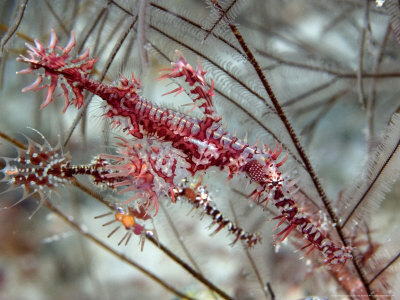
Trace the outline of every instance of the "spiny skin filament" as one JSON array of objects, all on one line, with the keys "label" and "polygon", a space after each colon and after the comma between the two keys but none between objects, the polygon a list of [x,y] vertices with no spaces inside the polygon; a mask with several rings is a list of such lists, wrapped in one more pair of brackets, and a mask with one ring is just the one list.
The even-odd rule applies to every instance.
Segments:
[{"label": "spiny skin filament", "polygon": [[123,203],[127,204],[135,202],[138,206],[143,207],[148,211],[155,209],[155,215],[158,211],[158,199],[163,197],[170,196],[175,185],[185,176],[190,174],[183,171],[187,166],[184,160],[178,159],[179,156],[184,156],[184,154],[173,148],[167,142],[161,143],[155,139],[146,139],[140,140],[134,139],[130,141],[120,138],[120,142],[117,143],[117,155],[102,154],[100,157],[111,163],[105,167],[109,173],[104,176],[103,181],[115,181],[112,185],[115,188],[124,187],[118,192],[120,194],[132,191],[137,193]]},{"label": "spiny skin filament", "polygon": [[[252,195],[258,204],[267,203],[271,198],[274,206],[281,212],[279,226],[287,221],[287,227],[276,236],[282,236],[281,241],[285,239],[292,230],[296,229],[308,240],[310,249],[318,249],[330,264],[343,263],[351,257],[350,249],[336,244],[305,216],[300,211],[296,204],[295,195],[291,190],[292,180],[281,175],[280,169],[287,157],[278,162],[283,147],[276,147],[274,151],[264,145],[264,150],[240,140],[222,128],[221,117],[217,115],[213,106],[213,81],[209,89],[204,78],[205,73],[200,64],[196,69],[192,68],[180,53],[178,62],[173,63],[167,74],[162,75],[161,79],[183,77],[189,85],[190,93],[196,97],[193,101],[202,111],[204,116],[200,119],[157,106],[140,95],[140,82],[132,75],[130,80],[122,76],[117,85],[107,85],[91,79],[89,75],[96,59],[89,58],[86,52],[75,60],[69,58],[69,53],[75,42],[75,35],[71,33],[71,40],[65,48],[56,47],[57,40],[53,30],[49,46],[45,48],[39,41],[35,40],[36,47],[29,45],[28,57],[20,56],[17,60],[27,63],[29,67],[19,73],[28,73],[41,68],[51,80],[51,85],[42,85],[42,75],[30,86],[22,91],[37,90],[47,87],[48,91],[46,99],[42,106],[46,106],[54,100],[52,96],[59,80],[63,81],[60,85],[64,92],[66,107],[72,102],[78,108],[82,106],[81,95],[86,90],[102,98],[105,102],[105,117],[111,119],[114,125],[120,127],[126,134],[141,140],[155,139],[166,149],[165,153],[174,153],[174,158],[167,154],[164,158],[175,166],[172,173],[156,172],[157,166],[145,152],[134,150],[134,157],[138,156],[143,160],[140,164],[147,167],[142,175],[146,174],[147,185],[145,207],[150,210],[155,209],[157,214],[158,193],[165,191],[164,187],[169,185],[170,191],[177,187],[177,182],[189,172],[192,175],[213,167],[228,171],[228,179],[240,174],[246,175],[258,185]],[[69,101],[68,86],[77,97]],[[179,93],[184,89],[180,88],[171,91]],[[154,172],[147,173],[150,165]],[[141,153],[145,153],[147,159],[142,158]],[[55,51],[60,49],[60,55]],[[181,161],[181,167],[177,166]]]},{"label": "spiny skin filament", "polygon": [[14,187],[18,187],[22,186],[27,193],[31,188],[36,192],[42,192],[45,188],[50,189],[54,189],[56,186],[65,184],[69,179],[71,175],[68,171],[70,164],[71,158],[67,155],[62,154],[59,147],[52,148],[47,142],[41,144],[37,143],[30,139],[28,139],[29,143],[27,150],[17,149],[18,153],[17,158],[2,158],[6,163],[5,167],[2,171],[5,175],[4,181],[11,183]]},{"label": "spiny skin filament", "polygon": [[40,132],[33,130],[41,136],[44,142],[40,144],[25,136],[28,141],[27,150],[16,148],[18,155],[14,158],[7,158],[1,157],[5,164],[4,168],[0,170],[4,174],[4,178],[0,181],[10,184],[10,188],[2,193],[10,192],[18,188],[22,187],[24,191],[24,195],[15,205],[30,196],[36,193],[40,196],[40,202],[44,201],[52,191],[56,191],[57,187],[70,184],[76,175],[86,175],[90,176],[95,184],[113,187],[115,179],[106,179],[105,175],[110,172],[104,167],[109,163],[98,157],[93,160],[91,164],[87,165],[72,165],[71,156],[67,153],[63,153],[59,144],[53,148]]},{"label": "spiny skin filament", "polygon": [[39,196],[40,201],[37,209],[39,209],[43,203],[49,196],[52,191],[56,192],[56,188],[69,183],[72,178],[71,165],[71,157],[67,154],[62,153],[60,146],[52,147],[40,132],[33,130],[42,137],[43,143],[38,143],[27,137],[25,137],[28,141],[28,146],[24,149],[16,148],[18,155],[14,158],[10,158],[0,157],[6,163],[0,171],[4,176],[1,182],[5,182],[9,184],[9,188],[0,194],[11,192],[22,187],[24,193],[22,197],[16,202],[12,206],[16,205],[35,194]]},{"label": "spiny skin filament", "polygon": [[[347,259],[351,258],[351,249],[346,247],[336,245],[315,225],[310,220],[307,216],[303,214],[296,204],[293,199],[296,191],[291,190],[292,186],[289,180],[282,178],[282,174],[277,170],[273,175],[270,171],[269,181],[265,181],[265,177],[261,176],[263,167],[258,161],[251,161],[247,166],[246,172],[249,177],[260,184],[258,189],[254,190],[250,196],[253,196],[253,200],[257,199],[256,203],[265,207],[267,202],[271,199],[275,207],[277,207],[281,214],[273,219],[281,219],[276,228],[280,227],[285,222],[289,223],[283,230],[275,236],[281,239],[278,242],[285,240],[292,230],[296,229],[308,240],[308,244],[301,249],[311,248],[306,253],[307,256],[312,250],[317,249],[321,252],[325,259],[326,263],[334,264],[339,263],[344,263]],[[270,156],[274,156],[275,150]],[[261,199],[263,194],[264,199]]]},{"label": "spiny skin filament", "polygon": [[217,225],[219,226],[214,230],[213,234],[217,233],[224,228],[227,228],[228,232],[235,236],[235,240],[231,243],[232,247],[239,240],[243,241],[248,247],[252,247],[261,241],[261,235],[258,233],[249,233],[224,216],[215,206],[208,192],[205,187],[199,183],[195,184],[190,184],[188,180],[184,179],[178,187],[173,189],[174,197],[178,199],[184,198],[197,209],[201,209],[201,214],[210,216],[213,220],[210,226]]}]

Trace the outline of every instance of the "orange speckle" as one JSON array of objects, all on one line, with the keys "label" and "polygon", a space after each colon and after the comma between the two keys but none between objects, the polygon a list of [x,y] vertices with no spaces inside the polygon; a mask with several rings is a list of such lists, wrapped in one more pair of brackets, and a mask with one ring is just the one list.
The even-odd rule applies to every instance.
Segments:
[{"label": "orange speckle", "polygon": [[184,196],[187,198],[191,201],[195,201],[196,199],[197,194],[196,193],[193,189],[190,188],[186,188],[184,191]]},{"label": "orange speckle", "polygon": [[16,175],[20,172],[16,169],[12,170],[6,171],[6,175]]},{"label": "orange speckle", "polygon": [[122,213],[116,213],[115,215],[115,219],[122,223],[126,229],[130,229],[134,226],[135,222],[135,221],[134,217],[130,215],[126,215]]}]

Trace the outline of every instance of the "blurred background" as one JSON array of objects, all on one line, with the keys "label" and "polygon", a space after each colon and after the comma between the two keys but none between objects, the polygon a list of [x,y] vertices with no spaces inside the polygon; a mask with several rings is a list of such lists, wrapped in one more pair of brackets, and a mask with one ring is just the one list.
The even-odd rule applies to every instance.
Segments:
[{"label": "blurred background", "polygon": [[[27,49],[23,44],[38,39],[47,45],[51,28],[56,31],[62,47],[68,42],[71,30],[76,32],[77,45],[74,53],[79,54],[89,47],[91,55],[99,58],[92,76],[111,85],[122,74],[128,77],[132,72],[142,80],[144,96],[155,103],[200,117],[201,113],[183,105],[192,102],[184,93],[176,97],[160,95],[175,88],[176,84],[157,80],[160,71],[178,58],[174,50],[180,50],[194,67],[200,60],[207,72],[206,78],[215,82],[215,105],[227,129],[252,143],[259,140],[273,148],[277,139],[291,155],[283,170],[299,180],[299,185],[308,195],[304,206],[311,198],[316,221],[323,225],[327,215],[307,173],[302,166],[290,138],[260,82],[231,31],[227,20],[237,26],[260,65],[279,101],[293,125],[339,218],[345,217],[353,204],[345,205],[344,196],[362,180],[375,149],[383,140],[392,115],[400,110],[399,91],[399,8],[391,2],[352,0],[319,1],[315,0],[281,1],[272,0],[219,1],[226,14],[222,17],[209,1],[123,1],[2,0],[0,4],[1,55],[0,60],[0,131],[27,144],[25,135],[40,143],[42,138],[28,127],[39,130],[53,146],[60,142],[65,153],[70,152],[74,164],[87,164],[99,153],[113,153],[115,137],[124,135],[103,119],[104,108],[100,99],[86,93],[87,109],[79,120],[80,113],[72,107],[62,114],[63,100],[56,101],[43,110],[39,109],[45,97],[45,91],[21,93],[21,89],[35,80],[34,75],[15,75],[26,66],[14,60]],[[162,199],[159,215],[145,226],[155,230],[160,242],[235,299],[272,299],[267,282],[278,299],[301,299],[307,296],[329,297],[333,299],[347,299],[346,292],[313,254],[301,260],[302,253],[297,250],[305,244],[296,236],[274,247],[273,228],[277,222],[270,220],[278,214],[270,205],[266,211],[250,205],[246,197],[254,188],[244,176],[227,183],[227,173],[211,168],[202,179],[218,209],[248,231],[262,233],[263,243],[247,251],[241,243],[229,247],[233,239],[225,229],[211,237],[210,217],[203,217],[185,201],[172,205],[170,199]],[[44,207],[35,212],[38,203],[31,197],[10,209],[0,210],[0,299],[179,299],[140,272],[90,241]],[[196,299],[220,299],[217,295],[195,279],[148,241],[141,252],[139,237],[134,236],[127,246],[117,246],[123,234],[121,230],[108,239],[112,226],[101,226],[112,217],[93,218],[110,210],[105,206],[73,186],[64,186],[49,199],[64,214],[83,226],[84,230],[148,269],[179,290]],[[373,210],[354,233],[354,239],[360,239],[364,257],[369,250],[374,263],[365,262],[365,271],[372,277],[395,256],[400,250],[398,213],[400,189],[396,172],[379,210]],[[398,267],[395,263],[372,286],[391,298],[399,284]],[[92,187],[89,179],[81,177],[79,181],[100,193],[111,203],[122,202],[125,196]],[[21,198],[22,191],[17,189],[0,195],[0,207],[10,206]],[[18,154],[9,142],[0,139],[0,157],[14,157]],[[1,191],[5,191],[9,184],[0,182]]]}]

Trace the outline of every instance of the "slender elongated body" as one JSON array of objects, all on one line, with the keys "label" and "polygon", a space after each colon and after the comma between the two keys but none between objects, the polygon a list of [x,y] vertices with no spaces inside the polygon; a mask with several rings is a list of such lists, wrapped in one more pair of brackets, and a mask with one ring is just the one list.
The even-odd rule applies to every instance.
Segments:
[{"label": "slender elongated body", "polygon": [[[68,55],[75,44],[75,36],[72,32],[70,41],[65,48],[57,47],[57,37],[52,30],[50,44],[45,48],[39,41],[35,41],[35,47],[27,44],[29,57],[20,56],[18,60],[29,64],[28,68],[18,73],[29,73],[37,69],[43,69],[46,76],[50,77],[50,85],[41,85],[43,79],[42,75],[30,86],[22,91],[47,89],[47,96],[42,108],[52,102],[55,89],[59,85],[64,93],[65,105],[64,112],[71,102],[78,108],[83,105],[83,89],[95,94],[105,101],[105,116],[129,135],[143,141],[145,145],[140,148],[133,147],[128,140],[121,144],[121,155],[117,159],[116,176],[122,177],[133,166],[140,183],[134,183],[131,179],[122,182],[128,189],[145,190],[148,197],[146,207],[158,207],[158,197],[167,193],[173,196],[173,190],[185,176],[216,167],[229,172],[229,178],[241,173],[246,175],[258,184],[252,195],[257,204],[267,204],[269,199],[281,213],[276,219],[280,219],[279,226],[286,221],[288,225],[276,236],[281,236],[280,241],[284,240],[293,229],[297,229],[309,242],[304,248],[317,249],[322,253],[327,263],[345,262],[350,256],[350,249],[334,243],[300,211],[296,204],[292,180],[283,176],[279,169],[286,159],[277,162],[283,148],[277,145],[274,151],[264,145],[265,150],[252,146],[230,134],[221,127],[221,117],[217,115],[212,104],[213,90],[213,82],[208,86],[204,78],[205,73],[200,64],[195,70],[189,65],[181,54],[178,61],[160,78],[184,78],[189,87],[189,91],[194,97],[193,102],[204,112],[204,118],[198,119],[158,106],[140,96],[140,83],[132,76],[131,81],[122,76],[117,85],[107,85],[93,80],[88,76],[96,60],[89,57],[89,51],[72,60]],[[181,93],[184,89],[180,87],[171,92]],[[71,91],[75,97],[70,99]]]}]

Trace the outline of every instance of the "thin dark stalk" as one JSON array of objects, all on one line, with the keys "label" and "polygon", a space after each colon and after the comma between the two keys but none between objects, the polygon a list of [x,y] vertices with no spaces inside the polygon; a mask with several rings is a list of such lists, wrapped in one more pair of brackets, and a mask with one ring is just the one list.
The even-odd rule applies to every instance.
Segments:
[{"label": "thin dark stalk", "polygon": [[[385,79],[397,78],[400,77],[400,73],[394,72],[380,73],[376,73],[370,72],[372,73],[366,72],[368,73],[363,73],[362,72],[361,77],[366,78]],[[332,72],[332,75],[336,75],[341,78],[349,78],[353,79],[357,78],[357,74],[351,73],[345,73],[339,74],[341,73]]]},{"label": "thin dark stalk", "polygon": [[331,86],[336,83],[339,79],[340,78],[335,77],[335,78],[329,81],[314,88],[313,88],[306,92],[288,100],[283,103],[282,102],[282,107],[287,107],[294,104],[299,102],[299,101],[304,99],[325,89]]},{"label": "thin dark stalk", "polygon": [[[369,153],[371,154],[374,148],[374,142],[373,144],[375,134],[374,130],[375,118],[375,110],[377,94],[376,87],[377,89],[377,81],[374,77],[372,80],[369,100],[367,104],[368,129]],[[374,65],[373,72],[377,74],[380,70],[380,67],[383,59],[385,50],[389,40],[391,32],[392,32],[390,22],[387,26],[385,35],[382,42]]]},{"label": "thin dark stalk", "polygon": [[[190,266],[182,260],[171,251],[152,236],[147,233],[146,238],[149,240],[159,249],[163,252],[174,261],[187,271],[195,278],[199,281],[206,285],[209,289],[220,295],[223,299],[233,299],[208,280],[201,274],[197,272]],[[100,202],[108,207],[111,205],[103,199],[100,195],[88,188],[81,184],[77,180],[72,182],[74,185],[89,195],[100,201]]]},{"label": "thin dark stalk", "polygon": [[[303,149],[297,136],[293,128],[278,101],[271,87],[261,69],[251,50],[247,45],[239,31],[233,23],[229,23],[229,27],[245,53],[249,61],[252,65],[260,79],[261,82],[268,94],[274,106],[286,129],[289,134],[292,141],[305,165],[315,187],[333,223],[338,225],[338,218],[321,185],[308,157]],[[369,295],[372,295],[369,285],[359,265],[353,260],[356,270],[366,289]],[[336,230],[343,244],[347,245],[341,226],[336,225]],[[217,0],[212,0],[213,4],[220,9],[221,8]]]},{"label": "thin dark stalk", "polygon": [[319,121],[326,115],[327,115],[340,98],[349,93],[349,89],[345,89],[340,91],[331,97],[320,112],[304,127],[301,133],[303,134],[307,134],[307,138],[306,144],[310,144],[312,140],[317,126]]},{"label": "thin dark stalk", "polygon": [[169,35],[161,29],[154,26],[151,26],[151,28],[160,33],[164,36],[170,39],[176,43],[186,48],[197,55],[197,56],[201,57],[205,59],[212,64],[218,69],[224,70],[224,73],[228,75],[232,80],[237,82],[238,83],[249,92],[259,99],[265,103],[268,109],[273,110],[273,107],[270,106],[263,97],[254,90],[247,84],[242,80],[241,80],[235,76],[230,72],[229,71],[224,69],[221,65],[210,57],[205,57],[201,52],[194,48],[189,46],[190,45],[185,44],[180,41]]},{"label": "thin dark stalk", "polygon": [[[298,62],[285,60],[266,51],[262,49],[256,49],[258,54],[259,53],[262,57],[263,56],[267,57],[281,64],[293,67],[310,70],[316,72],[320,72],[339,77],[346,77],[351,74],[336,71],[328,68],[316,66]],[[356,74],[352,74],[355,76],[356,78]]]},{"label": "thin dark stalk", "polygon": [[398,43],[400,44],[400,9],[399,4],[397,0],[386,0],[384,4],[386,11],[390,16],[391,17],[390,21],[393,32],[397,42]]},{"label": "thin dark stalk", "polygon": [[[82,266],[84,267],[85,272],[88,276],[95,292],[94,298],[102,298],[106,289],[106,286],[103,285],[101,281],[98,277],[98,273],[94,271],[95,265],[93,263],[94,257],[90,254],[92,254],[86,242],[86,238],[82,235],[78,235],[78,241],[79,252],[81,255]],[[77,220],[82,220],[84,210],[82,209],[84,204],[79,198],[77,191],[74,191],[71,198],[73,214]]]},{"label": "thin dark stalk", "polygon": [[0,131],[0,137],[5,140],[6,140],[18,148],[25,150],[27,149],[27,146],[23,143],[15,139],[4,133]]},{"label": "thin dark stalk", "polygon": [[364,52],[365,42],[369,20],[369,0],[365,0],[366,2],[366,6],[364,20],[364,25],[361,31],[360,49],[359,54],[359,64],[357,72],[357,89],[359,101],[364,109],[366,102],[364,90],[364,84],[362,76],[363,71],[364,67]]},{"label": "thin dark stalk", "polygon": [[5,46],[8,42],[13,36],[17,30],[23,18],[24,13],[29,0],[22,0],[18,11],[14,22],[12,26],[8,28],[7,32],[1,40],[0,45],[1,51],[3,54]]},{"label": "thin dark stalk", "polygon": [[281,64],[297,68],[306,69],[311,71],[325,73],[340,78],[353,79],[357,79],[357,76],[361,76],[363,78],[373,78],[382,79],[389,78],[387,79],[400,77],[400,73],[396,72],[387,72],[383,73],[373,72],[363,72],[358,74],[350,72],[342,72],[323,67],[316,66],[298,62],[285,60],[281,58],[269,53],[264,50],[260,49],[256,49],[259,54],[269,58]]},{"label": "thin dark stalk", "polygon": [[[300,53],[311,53],[315,51],[314,47],[303,41],[295,34],[290,34],[292,35],[285,36],[282,32],[271,29],[268,25],[257,24],[249,20],[243,19],[241,25],[246,26],[246,28],[251,29],[258,32],[263,35],[273,36],[278,38],[285,43],[289,44],[295,48]],[[275,22],[283,27],[287,25],[279,19],[275,19],[274,22]],[[263,23],[266,24],[268,23]],[[258,53],[258,48],[257,51]]]},{"label": "thin dark stalk", "polygon": [[6,62],[8,58],[8,53],[6,52],[4,52],[2,57],[0,59],[0,90],[2,90],[4,81],[4,77],[5,69]]},{"label": "thin dark stalk", "polygon": [[[207,60],[217,68],[222,70],[233,80],[237,82],[244,88],[259,99],[265,103],[266,100],[243,81],[239,79],[231,73],[226,70],[214,60],[210,57],[206,57],[200,52],[196,49],[185,44],[180,41],[169,35],[160,28],[151,25],[150,27],[176,43],[186,48],[200,57]],[[168,13],[172,14],[178,18],[179,16],[171,12],[160,6],[157,6],[154,4],[151,5],[161,10]],[[224,42],[241,55],[241,52],[235,47],[226,41],[221,38],[219,39]],[[197,28],[201,28],[201,26],[193,22],[189,23]],[[123,9],[123,11],[132,16],[133,14],[127,10],[122,8],[118,6],[119,8]],[[273,108],[267,104],[267,107],[272,110]],[[182,19],[186,22],[186,19],[179,17]]]},{"label": "thin dark stalk", "polygon": [[[169,257],[177,263],[199,281],[205,284],[211,290],[215,292],[225,299],[233,299],[228,295],[217,287],[211,282],[206,279],[203,275],[193,269],[186,263],[178,257],[171,251],[150,235],[147,234],[146,237],[148,239],[158,248],[162,251]],[[100,201],[103,204],[109,207],[111,207],[109,203],[104,200],[105,199],[89,188],[88,188],[81,184],[77,180],[72,182],[74,185],[89,195]]]},{"label": "thin dark stalk", "polygon": [[146,234],[146,238],[154,245],[165,253],[168,257],[176,262],[196,279],[201,282],[209,288],[214,291],[224,299],[234,299],[227,294],[212,283],[193,269],[176,255],[157,240],[154,238],[152,234]]},{"label": "thin dark stalk", "polygon": [[[120,49],[127,36],[131,30],[132,30],[136,22],[137,18],[138,17],[134,17],[130,25],[120,38],[118,43],[114,46],[112,53],[106,63],[105,67],[102,72],[99,80],[102,81],[104,78],[112,63]],[[77,115],[73,122],[73,123],[63,144],[65,148],[66,147],[72,135],[72,134],[80,120],[86,112],[86,108],[90,103],[93,98],[92,96],[85,104],[85,106]]]},{"label": "thin dark stalk", "polygon": [[112,205],[107,201],[98,193],[93,190],[82,184],[77,180],[76,179],[72,181],[72,184],[79,189],[87,194],[93,198],[97,200],[106,206],[112,209],[114,208],[113,205]]},{"label": "thin dark stalk", "polygon": [[[207,34],[207,31],[203,29],[201,25],[196,23],[190,19],[187,18],[167,9],[155,3],[151,3],[151,6],[156,8],[175,17],[196,28],[197,30],[204,31],[205,34]],[[240,49],[222,37],[217,35],[213,32],[211,32],[212,36],[214,37],[223,43],[228,46],[238,54],[243,54]]]},{"label": "thin dark stalk", "polygon": [[111,3],[127,14],[132,15],[132,13],[128,10],[123,7],[119,4],[113,0],[111,0]]},{"label": "thin dark stalk", "polygon": [[[202,275],[194,270],[186,263],[178,257],[175,254],[149,234],[145,237],[149,240],[159,249],[163,252],[174,261],[187,271],[195,278],[199,281],[206,285],[209,289],[213,291],[219,295],[224,299],[233,299],[228,295],[208,280]],[[57,210],[62,218],[68,220],[68,223],[76,229],[82,234],[98,244],[110,252],[119,257],[124,261],[132,265],[136,264],[124,256],[116,252],[98,240],[90,234],[80,228],[80,226],[72,221],[50,203],[46,202],[44,205],[48,206],[48,205]],[[102,196],[95,192],[91,189],[83,185],[76,179],[71,182],[75,186],[92,197],[108,207],[112,207]],[[25,150],[28,149],[26,145],[16,140],[4,133],[0,131],[0,137],[8,141],[15,146]],[[192,298],[185,296],[184,298],[192,299]],[[158,282],[158,277],[154,280]],[[142,271],[140,266],[138,265],[140,270]],[[181,296],[184,294],[176,294]],[[145,268],[143,272],[146,273]]]},{"label": "thin dark stalk", "polygon": [[[259,284],[263,292],[266,299],[269,299],[269,296],[265,287],[264,280],[263,280],[260,272],[248,248],[244,245],[243,244],[243,248],[246,255],[255,274],[257,278]],[[233,215],[233,219],[235,223],[239,226],[240,226],[239,222],[238,221],[236,212],[233,204],[231,200],[229,198],[229,205]]]},{"label": "thin dark stalk", "polygon": [[[305,152],[302,147],[298,138],[292,126],[286,116],[275,95],[273,91],[250,49],[245,42],[243,38],[235,25],[230,23],[229,25],[232,32],[242,47],[250,63],[251,63],[260,79],[272,102],[278,115],[282,121],[306,167],[306,169],[309,173],[314,184],[333,222],[336,223],[338,219],[331,206],[311,164]],[[212,0],[214,4],[220,6],[216,0]]]},{"label": "thin dark stalk", "polygon": [[[243,38],[234,24],[229,24],[230,28],[240,44],[241,44],[250,62],[253,66],[269,96],[277,112],[290,136],[291,139],[305,165],[307,171],[310,176],[315,187],[333,223],[336,224],[336,230],[343,244],[346,246],[348,245],[341,227],[338,224],[338,218],[331,205],[314,170],[308,157],[303,149],[297,136],[293,128],[282,109],[270,86],[250,49],[248,47]],[[353,263],[356,269],[357,273],[365,288],[370,298],[373,299],[373,295],[363,272],[361,268],[357,262],[353,259]]]},{"label": "thin dark stalk", "polygon": [[[233,299],[208,280],[201,274],[197,272],[186,263],[178,257],[175,254],[153,237],[147,233],[146,238],[149,240],[159,249],[163,252],[174,261],[187,271],[195,278],[199,281],[206,285],[209,289],[215,292],[225,299]],[[99,195],[95,192],[81,184],[77,180],[73,182],[74,185],[86,193],[98,200],[106,206],[110,207],[110,204],[107,202]]]},{"label": "thin dark stalk", "polygon": [[371,182],[370,182],[368,187],[360,198],[357,202],[353,207],[351,211],[345,219],[340,228],[344,228],[348,223],[351,218],[363,201],[370,191],[373,189],[376,182],[379,178],[381,174],[389,163],[393,156],[396,152],[400,145],[400,140],[399,140],[393,150],[388,157],[385,162],[379,170]]},{"label": "thin dark stalk", "polygon": [[70,34],[69,33],[69,31],[63,21],[54,10],[53,8],[48,1],[49,0],[44,0],[45,3],[50,12],[53,16],[62,30],[63,30],[66,35]]},{"label": "thin dark stalk", "polygon": [[[18,38],[22,39],[27,42],[32,43],[34,42],[32,38],[29,36],[20,32],[16,32],[15,34]],[[9,29],[10,28],[4,25],[5,24],[0,24],[0,31],[7,32]]]},{"label": "thin dark stalk", "polygon": [[179,244],[187,257],[193,266],[200,274],[202,273],[199,266],[198,265],[182,240],[177,228],[176,228],[175,224],[172,220],[171,217],[166,209],[163,204],[164,203],[160,203],[160,206],[164,213],[166,217],[168,223],[171,228],[174,235]]},{"label": "thin dark stalk", "polygon": [[219,13],[220,13],[218,18],[214,23],[208,31],[207,29],[207,33],[203,40],[205,41],[210,35],[214,30],[219,23],[226,17],[228,13],[237,2],[239,0],[233,0],[230,4],[228,8],[224,11],[219,11]]},{"label": "thin dark stalk", "polygon": [[[292,157],[301,165],[304,167],[303,163],[293,154],[291,152],[278,137],[261,122],[252,115],[248,110],[225,94],[217,88],[213,90],[218,93],[237,106],[244,112],[249,116],[258,124],[264,129],[277,141],[283,144],[285,150],[289,152]],[[176,43],[188,49],[197,55],[201,57],[206,59],[215,66],[220,69],[224,69],[219,64],[211,59],[206,57],[201,53],[188,45],[184,44],[178,40],[164,32],[160,29],[152,25],[150,27]],[[231,79],[237,81],[241,85],[247,90],[265,103],[266,100],[263,98],[242,81],[237,78],[232,74],[224,70],[227,75],[231,77]],[[151,5],[159,9],[172,14],[178,17],[177,15],[169,11],[162,7],[153,4]],[[133,14],[119,5],[117,6],[126,13],[132,16]],[[159,50],[156,50],[166,58],[168,57]],[[195,24],[196,27],[199,26],[192,22],[189,24]],[[152,45],[154,49],[157,49],[154,45]],[[117,5],[113,0],[112,3]],[[267,108],[272,109],[272,106]],[[239,53],[241,51],[237,50]],[[167,60],[170,61],[170,59]]]},{"label": "thin dark stalk", "polygon": [[105,15],[111,2],[112,1],[108,1],[106,6],[102,8],[98,15],[97,16],[94,20],[92,24],[89,28],[89,29],[84,31],[85,34],[84,34],[79,46],[77,47],[77,51],[78,53],[82,52],[83,48],[84,45],[89,37],[92,33],[96,27],[100,22],[100,21]]},{"label": "thin dark stalk", "polygon": [[[357,8],[353,6],[349,8],[348,6],[345,6],[340,14],[333,18],[329,23],[324,26],[323,33],[325,34],[332,30],[335,27],[347,17],[353,13],[356,9]],[[344,5],[346,4],[344,3],[343,3]]]},{"label": "thin dark stalk", "polygon": [[276,299],[275,294],[273,291],[271,284],[268,282],[267,283],[267,288],[269,293],[271,297],[271,300],[275,300]]},{"label": "thin dark stalk", "polygon": [[[258,125],[271,135],[274,139],[275,140],[282,144],[284,150],[288,152],[290,156],[304,168],[306,167],[304,165],[292,152],[275,133],[267,127],[255,116],[246,108],[231,98],[221,90],[217,88],[214,88],[214,92],[225,98],[227,100],[233,104],[238,108],[244,113]],[[170,61],[166,54],[162,52],[162,50],[157,48],[156,46],[152,44],[152,47],[168,61]],[[180,42],[176,40],[175,40],[174,41],[178,43]],[[180,44],[184,47],[186,45]],[[192,51],[191,47],[188,49]]]},{"label": "thin dark stalk", "polygon": [[117,252],[95,237],[85,230],[77,223],[63,213],[49,201],[46,201],[44,204],[47,208],[57,215],[65,222],[87,239],[90,240],[102,248],[118,258],[129,265],[137,269],[151,279],[172,293],[184,299],[195,299],[179,291],[167,283],[156,275],[127,257],[124,255]]},{"label": "thin dark stalk", "polygon": [[[202,276],[204,277],[204,276],[199,266],[196,262],[194,258],[186,246],[178,231],[177,227],[176,227],[164,205],[160,202],[160,206],[167,219],[167,221],[171,228],[174,235],[180,246],[191,263],[196,271]],[[210,289],[210,291],[214,299],[216,299],[216,295],[212,292],[214,291]]]},{"label": "thin dark stalk", "polygon": [[376,274],[372,277],[372,279],[367,283],[371,285],[376,279],[397,261],[400,257],[400,251],[389,263]]},{"label": "thin dark stalk", "polygon": [[295,114],[296,116],[312,112],[315,110],[326,107],[326,105],[335,99],[336,99],[343,96],[351,91],[352,90],[348,88],[344,88],[326,98],[321,99],[317,102],[311,103],[307,105],[303,105],[298,109],[295,110]]}]

